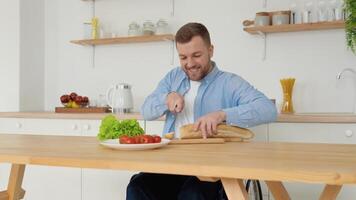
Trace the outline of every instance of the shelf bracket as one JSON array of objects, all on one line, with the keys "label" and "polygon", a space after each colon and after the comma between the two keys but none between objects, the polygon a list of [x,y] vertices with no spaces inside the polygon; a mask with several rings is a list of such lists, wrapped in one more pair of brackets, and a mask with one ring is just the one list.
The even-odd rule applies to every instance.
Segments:
[{"label": "shelf bracket", "polygon": [[263,2],[262,3],[262,7],[265,8],[267,7],[267,0],[262,0]]},{"label": "shelf bracket", "polygon": [[267,42],[266,37],[267,37],[266,33],[260,32],[262,31],[257,31],[258,35],[263,39],[263,46],[262,59],[263,61],[266,60],[266,50]]},{"label": "shelf bracket", "polygon": [[174,16],[175,12],[175,0],[171,0],[172,7],[171,10],[172,8],[171,12],[171,16]]}]

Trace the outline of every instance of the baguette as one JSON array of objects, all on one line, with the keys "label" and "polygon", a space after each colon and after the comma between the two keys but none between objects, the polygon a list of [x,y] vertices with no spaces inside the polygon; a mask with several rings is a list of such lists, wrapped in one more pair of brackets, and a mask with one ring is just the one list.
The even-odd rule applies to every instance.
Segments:
[{"label": "baguette", "polygon": [[[247,129],[234,126],[229,126],[225,124],[219,124],[217,127],[217,134],[207,137],[222,138],[233,138],[250,139],[254,137],[254,133]],[[194,131],[193,128],[193,124],[189,124],[182,126],[180,129],[180,137],[181,139],[185,139],[202,138],[202,134],[200,130],[198,131]]]}]

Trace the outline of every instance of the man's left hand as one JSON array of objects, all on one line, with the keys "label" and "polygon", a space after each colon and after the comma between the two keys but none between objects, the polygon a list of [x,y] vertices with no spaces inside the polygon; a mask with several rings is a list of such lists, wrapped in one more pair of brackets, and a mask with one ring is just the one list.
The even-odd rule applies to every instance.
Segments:
[{"label": "man's left hand", "polygon": [[203,138],[206,139],[207,137],[217,133],[217,125],[221,123],[226,120],[226,113],[222,111],[217,111],[205,115],[199,118],[194,124],[194,130],[196,131],[200,130],[202,133]]}]

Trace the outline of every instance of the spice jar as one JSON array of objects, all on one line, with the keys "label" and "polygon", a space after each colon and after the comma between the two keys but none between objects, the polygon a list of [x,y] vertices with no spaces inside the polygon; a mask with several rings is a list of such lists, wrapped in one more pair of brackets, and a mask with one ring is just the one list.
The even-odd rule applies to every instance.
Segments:
[{"label": "spice jar", "polygon": [[169,29],[167,21],[163,19],[159,19],[156,24],[156,34],[167,34],[169,33]]},{"label": "spice jar", "polygon": [[150,21],[148,20],[144,22],[143,25],[143,35],[153,35],[155,32],[155,27],[153,23]]},{"label": "spice jar", "polygon": [[129,24],[128,35],[131,36],[137,36],[141,35],[141,32],[139,24],[135,22],[133,22]]}]

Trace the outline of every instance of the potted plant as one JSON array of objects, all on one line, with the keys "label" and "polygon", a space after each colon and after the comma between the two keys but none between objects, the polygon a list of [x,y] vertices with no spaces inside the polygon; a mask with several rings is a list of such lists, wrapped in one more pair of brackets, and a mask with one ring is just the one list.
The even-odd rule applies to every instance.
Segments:
[{"label": "potted plant", "polygon": [[356,54],[356,1],[354,0],[344,0],[345,9],[345,13],[347,13],[346,18],[345,25],[346,37],[347,45],[352,51],[352,52]]}]

